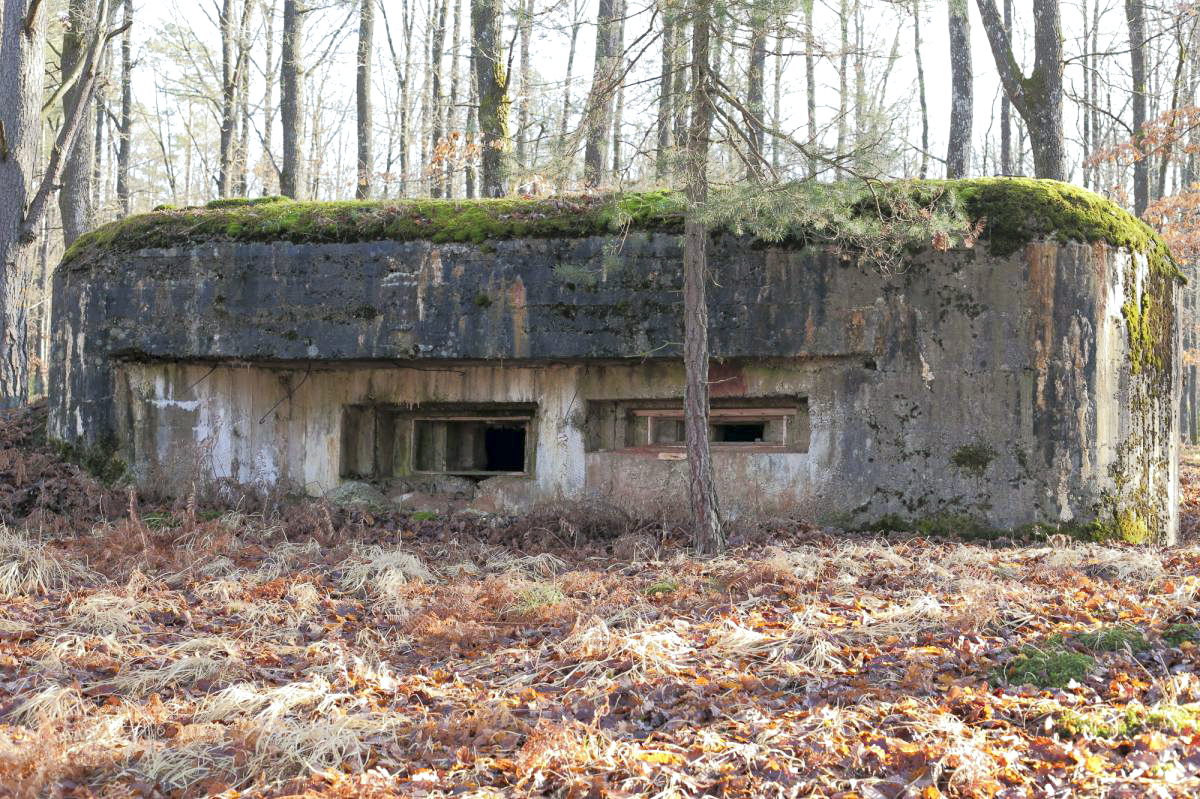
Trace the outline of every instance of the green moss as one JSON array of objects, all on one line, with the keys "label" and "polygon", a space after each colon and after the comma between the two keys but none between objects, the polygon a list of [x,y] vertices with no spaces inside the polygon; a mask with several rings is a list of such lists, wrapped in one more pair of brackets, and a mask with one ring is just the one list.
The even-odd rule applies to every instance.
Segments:
[{"label": "green moss", "polygon": [[918,534],[924,536],[963,539],[992,539],[1002,536],[1004,532],[969,514],[945,512],[918,517],[907,518],[897,514],[887,514],[874,522],[858,528],[861,532],[889,533],[893,532]]},{"label": "green moss", "polygon": [[[109,252],[127,252],[145,248],[185,246],[208,241],[347,242],[377,240],[420,240],[471,243],[494,251],[491,239],[605,236],[630,230],[681,232],[686,203],[679,193],[658,190],[607,196],[577,196],[543,199],[429,200],[297,202],[275,197],[218,200],[203,208],[165,209],[116,221],[80,237],[63,257],[64,264]],[[1154,271],[1176,278],[1180,275],[1160,238],[1142,222],[1098,195],[1065,183],[1021,178],[981,178],[968,180],[903,182],[869,192],[859,184],[803,184],[803,201],[777,205],[780,215],[767,226],[736,216],[714,218],[716,228],[804,244],[843,240],[842,231],[851,242],[866,220],[888,215],[887,197],[906,197],[908,206],[930,204],[943,222],[961,227],[984,220],[983,238],[994,255],[1009,255],[1036,238],[1107,243],[1146,254]],[[888,235],[913,238],[902,243],[909,251],[928,246],[922,227],[914,232],[892,220]],[[786,186],[774,193],[755,192],[759,197],[786,196]],[[817,213],[802,212],[813,200],[824,209]]]},{"label": "green moss", "polygon": [[128,466],[116,453],[115,447],[102,445],[86,447],[68,443],[58,440],[49,441],[59,457],[82,468],[106,485],[110,486],[124,483],[129,476]]},{"label": "green moss", "polygon": [[1055,715],[1054,728],[1060,735],[1069,736],[1081,735],[1100,738],[1128,738],[1150,729],[1174,733],[1189,729],[1195,729],[1200,721],[1200,705],[1163,704],[1148,708],[1138,703],[1132,703],[1119,710],[1084,710],[1065,709]]},{"label": "green moss", "polygon": [[1177,623],[1166,626],[1161,635],[1162,639],[1173,646],[1178,647],[1187,642],[1200,643],[1200,625]]},{"label": "green moss", "polygon": [[1136,629],[1127,625],[1119,625],[1076,635],[1074,639],[1091,651],[1114,652],[1129,650],[1135,652],[1143,651],[1149,648],[1149,644],[1142,633]]},{"label": "green moss", "polygon": [[663,579],[657,581],[646,588],[644,592],[647,596],[654,596],[673,593],[680,588],[680,583],[672,579]]},{"label": "green moss", "polygon": [[410,514],[410,519],[413,521],[429,521],[437,518],[437,513],[432,511],[417,511]]},{"label": "green moss", "polygon": [[1063,688],[1072,681],[1082,682],[1095,665],[1095,661],[1092,657],[1069,650],[1060,636],[1055,636],[1037,644],[1026,644],[1002,666],[997,675],[1004,682],[1015,684],[1032,684],[1042,688]]},{"label": "green moss", "polygon": [[492,299],[485,291],[479,291],[474,298],[474,303],[477,307],[484,308],[490,307],[493,303]]},{"label": "green moss", "polygon": [[289,201],[287,197],[275,195],[252,198],[220,198],[208,202],[204,207],[210,209],[242,208]]},{"label": "green moss", "polygon": [[1165,334],[1161,303],[1143,292],[1136,300],[1132,297],[1126,301],[1122,307],[1122,313],[1126,323],[1129,346],[1129,354],[1131,369],[1135,375],[1150,369],[1161,369],[1164,365],[1159,351]]},{"label": "green moss", "polygon": [[950,460],[953,465],[970,473],[977,477],[982,477],[987,468],[995,458],[997,454],[993,447],[985,443],[976,443],[958,448],[952,455]]}]

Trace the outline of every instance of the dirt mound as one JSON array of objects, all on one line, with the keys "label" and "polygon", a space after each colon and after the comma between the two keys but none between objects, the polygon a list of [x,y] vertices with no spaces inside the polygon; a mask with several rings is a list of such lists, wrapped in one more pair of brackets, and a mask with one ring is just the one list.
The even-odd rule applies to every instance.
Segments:
[{"label": "dirt mound", "polygon": [[0,523],[11,526],[23,526],[54,533],[86,531],[99,521],[110,518],[121,511],[123,504],[121,493],[109,487],[51,446],[46,439],[47,405],[44,401],[27,407],[0,412]]}]

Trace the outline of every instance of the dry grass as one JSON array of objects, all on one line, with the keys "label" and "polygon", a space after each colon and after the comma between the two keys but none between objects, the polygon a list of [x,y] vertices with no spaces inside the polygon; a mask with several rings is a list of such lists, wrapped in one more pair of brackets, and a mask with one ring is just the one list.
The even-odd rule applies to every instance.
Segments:
[{"label": "dry grass", "polygon": [[[0,772],[26,796],[52,795],[69,781],[85,796],[125,796],[136,790],[186,798],[219,794],[396,795],[701,795],[901,796],[905,785],[928,796],[1034,795],[1057,784],[1073,796],[1106,796],[1127,777],[1120,741],[1095,738],[1054,743],[1098,760],[1043,763],[1037,754],[1054,734],[1045,724],[1080,706],[1114,718],[1135,702],[1161,715],[1189,712],[1200,697],[1200,680],[1187,665],[1197,650],[1165,642],[1163,631],[1184,642],[1200,588],[1200,549],[1150,550],[1092,546],[996,550],[964,544],[847,539],[779,541],[704,560],[630,530],[577,550],[527,551],[454,534],[429,542],[380,538],[319,544],[312,538],[263,544],[263,535],[282,536],[259,517],[227,516],[187,539],[184,556],[144,561],[120,582],[86,571],[68,551],[25,538],[1,539],[25,575],[0,613],[0,663],[9,695],[0,698]],[[1093,653],[1096,680],[1052,694],[1029,686],[993,687],[988,681],[1016,649],[1108,625],[1144,627],[1151,649]],[[1191,795],[1184,759],[1198,754],[1181,743],[1166,750],[1163,772],[1179,775],[1166,794]]]},{"label": "dry grass", "polygon": [[96,577],[87,568],[71,559],[54,552],[42,541],[27,532],[17,532],[0,525],[0,598],[9,599],[14,597],[45,594],[51,591],[89,584]]}]

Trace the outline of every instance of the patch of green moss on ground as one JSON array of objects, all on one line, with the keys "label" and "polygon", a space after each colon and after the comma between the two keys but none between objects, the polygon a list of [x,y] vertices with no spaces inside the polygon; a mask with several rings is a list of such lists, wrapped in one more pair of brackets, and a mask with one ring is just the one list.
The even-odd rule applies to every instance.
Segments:
[{"label": "patch of green moss on ground", "polygon": [[1091,656],[1073,651],[1067,647],[1061,636],[1055,636],[1038,643],[1027,644],[1015,653],[998,671],[997,676],[1003,682],[1020,685],[1032,684],[1042,688],[1063,688],[1072,681],[1082,682],[1095,666],[1095,661]]},{"label": "patch of green moss on ground", "polygon": [[1173,646],[1178,647],[1187,642],[1200,643],[1200,625],[1192,624],[1177,623],[1166,626],[1161,635],[1162,639]]},{"label": "patch of green moss on ground", "polygon": [[[380,240],[428,240],[438,243],[470,243],[490,247],[489,239],[579,237],[617,233],[627,229],[680,232],[687,203],[677,191],[657,190],[606,196],[571,196],[544,199],[410,200],[299,202],[274,197],[218,200],[203,208],[164,209],[116,221],[80,237],[64,255],[64,263],[112,252],[127,252],[145,248],[182,246],[211,241],[277,241],[328,243]],[[1181,276],[1161,239],[1144,223],[1100,196],[1062,182],[1021,178],[980,178],[952,181],[909,181],[889,185],[920,203],[928,203],[965,226],[984,220],[983,237],[993,254],[1005,257],[1037,238],[1053,238],[1060,241],[1105,242],[1146,254],[1154,270],[1175,277]],[[877,202],[881,188],[822,184],[806,186],[805,195],[827,195],[828,204],[842,204],[847,212],[811,215],[793,227],[781,219],[788,241],[819,243],[835,235],[832,231],[812,228],[812,219],[832,219],[850,225],[888,210]]]},{"label": "patch of green moss on ground", "polygon": [[1141,632],[1134,628],[1126,625],[1119,625],[1088,632],[1077,634],[1074,639],[1090,651],[1115,652],[1128,650],[1134,652],[1145,651],[1150,645]]},{"label": "patch of green moss on ground", "polygon": [[1082,735],[1101,738],[1127,738],[1148,730],[1176,733],[1189,729],[1196,729],[1200,719],[1200,705],[1163,704],[1148,708],[1138,703],[1131,703],[1119,712],[1111,712],[1068,709],[1056,714],[1054,725],[1056,731],[1065,736]]}]

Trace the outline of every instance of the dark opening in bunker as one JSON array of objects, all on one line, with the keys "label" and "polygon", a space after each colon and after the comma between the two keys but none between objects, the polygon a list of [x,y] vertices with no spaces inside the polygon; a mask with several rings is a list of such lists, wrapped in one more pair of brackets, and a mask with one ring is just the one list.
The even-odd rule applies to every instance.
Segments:
[{"label": "dark opening in bunker", "polygon": [[524,427],[508,426],[491,426],[485,430],[485,449],[486,459],[484,471],[509,471],[518,472],[525,470],[525,455],[526,433]]},{"label": "dark opening in bunker", "polygon": [[766,422],[743,422],[729,423],[719,422],[712,425],[712,441],[722,443],[743,443],[764,442]]}]

